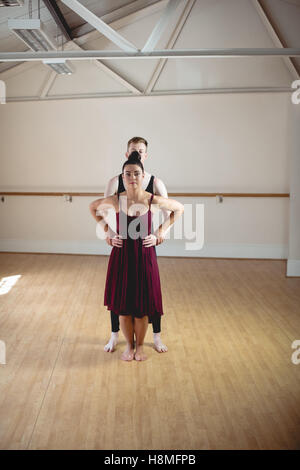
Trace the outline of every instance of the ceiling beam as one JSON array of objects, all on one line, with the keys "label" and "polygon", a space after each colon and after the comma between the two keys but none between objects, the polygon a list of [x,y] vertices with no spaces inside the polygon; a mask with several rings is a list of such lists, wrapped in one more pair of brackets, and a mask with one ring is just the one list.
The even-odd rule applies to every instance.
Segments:
[{"label": "ceiling beam", "polygon": [[[177,90],[170,90],[158,92],[152,92],[149,96],[158,97],[162,95],[191,95],[214,94],[219,93],[217,94],[247,93],[286,93],[291,94],[291,87],[249,87],[247,88],[213,88],[209,89]],[[68,94],[45,96],[43,100],[51,100],[80,99],[94,99],[112,97],[126,97],[131,98],[133,97],[132,93],[128,92],[121,93],[117,92],[115,93],[99,93],[75,94]],[[20,96],[18,97],[7,97],[5,102],[26,102],[39,101],[41,100],[39,96]],[[134,96],[134,99],[135,98],[146,97],[143,95]]]},{"label": "ceiling beam", "polygon": [[98,17],[93,13],[76,0],[61,0],[63,3],[84,19],[96,29],[119,47],[126,52],[137,52],[138,50],[134,45],[124,38],[118,33]]},{"label": "ceiling beam", "polygon": [[[167,44],[166,48],[171,50],[174,46],[192,9],[196,0],[188,0],[180,17],[175,27]],[[145,94],[149,94],[153,89],[168,59],[160,59],[146,87],[144,91]]]},{"label": "ceiling beam", "polygon": [[115,72],[110,68],[99,60],[95,60],[94,62],[93,60],[94,65],[96,66],[108,75],[130,91],[135,95],[142,95],[142,91],[141,91],[129,82],[123,78],[120,74]]},{"label": "ceiling beam", "polygon": [[67,40],[68,41],[72,40],[73,38],[72,32],[65,19],[56,1],[52,0],[43,0],[43,2],[50,13],[53,19]]},{"label": "ceiling beam", "polygon": [[[96,67],[104,72],[135,95],[139,95],[143,93],[142,92],[129,82],[125,79],[118,73],[115,72],[109,67],[100,61],[95,59],[91,61]],[[72,42],[67,43],[65,47],[65,50],[84,50],[83,48],[74,41],[70,41]]]},{"label": "ceiling beam", "polygon": [[[100,16],[100,10],[101,6],[99,1],[99,15],[97,15],[97,7],[94,8],[94,13],[104,22],[110,25],[113,29],[117,30],[142,18],[162,10],[165,6],[167,0],[135,0],[102,16]],[[93,28],[89,23],[85,23],[72,29],[73,37],[77,39],[82,39],[86,40],[93,39],[95,35],[99,36],[98,31]]]},{"label": "ceiling beam", "polygon": [[57,58],[68,60],[85,60],[98,59],[103,60],[126,59],[158,59],[162,58],[173,59],[179,59],[220,58],[230,58],[253,57],[261,56],[266,57],[300,57],[300,48],[235,48],[231,49],[183,49],[185,50],[175,49],[157,50],[147,53],[138,52],[133,53],[118,51],[96,50],[68,51],[50,51],[28,52],[0,52],[0,61],[5,62],[36,61],[40,61],[48,59]]},{"label": "ceiling beam", "polygon": [[[130,24],[135,21],[138,21],[148,15],[151,15],[161,11],[167,5],[167,0],[135,0],[129,4],[115,10],[101,17],[104,22],[111,25],[112,28],[117,30]],[[93,28],[90,24],[85,23],[71,30],[71,33],[73,37],[73,44],[75,39],[77,45],[83,46],[86,42],[99,38],[99,32]],[[20,63],[9,68],[13,73],[13,75],[19,73],[23,64]],[[7,69],[2,72],[0,70],[0,75],[4,74],[9,69]],[[65,43],[63,48],[65,48],[67,43]]]},{"label": "ceiling beam", "polygon": [[48,94],[57,76],[57,74],[55,71],[51,70],[48,74],[42,86],[40,91],[39,96],[41,99],[46,98]]},{"label": "ceiling beam", "polygon": [[30,63],[29,61],[26,62],[21,62],[14,66],[1,72],[0,71],[0,75],[1,79],[7,79],[7,80],[21,73],[25,72],[38,64],[35,62]]},{"label": "ceiling beam", "polygon": [[[259,0],[252,0],[252,2],[261,19],[267,30],[269,35],[273,42],[276,47],[280,48],[284,48],[284,45],[277,32],[274,25],[271,21],[270,16],[269,16]],[[299,79],[300,77],[299,72],[296,66],[290,57],[284,57],[283,59],[293,79]]]},{"label": "ceiling beam", "polygon": [[142,52],[148,52],[153,50],[161,37],[165,29],[170,22],[177,7],[181,0],[169,0],[167,6],[164,10],[162,15],[157,23],[154,28],[142,50]]}]

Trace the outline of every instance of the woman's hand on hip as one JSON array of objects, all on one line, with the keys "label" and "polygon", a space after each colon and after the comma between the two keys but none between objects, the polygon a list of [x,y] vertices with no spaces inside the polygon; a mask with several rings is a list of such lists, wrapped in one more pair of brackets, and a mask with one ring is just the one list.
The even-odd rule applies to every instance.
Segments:
[{"label": "woman's hand on hip", "polygon": [[111,245],[112,246],[119,248],[122,248],[123,244],[123,240],[120,235],[116,234],[113,238],[107,239],[107,243]]},{"label": "woman's hand on hip", "polygon": [[154,246],[159,244],[162,243],[162,239],[160,238],[159,238],[153,234],[151,234],[147,236],[143,239],[143,246],[148,247]]}]

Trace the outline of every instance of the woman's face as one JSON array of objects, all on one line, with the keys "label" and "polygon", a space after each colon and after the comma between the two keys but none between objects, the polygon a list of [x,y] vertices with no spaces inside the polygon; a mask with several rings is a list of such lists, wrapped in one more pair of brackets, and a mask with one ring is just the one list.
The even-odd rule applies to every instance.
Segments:
[{"label": "woman's face", "polygon": [[143,172],[139,165],[133,164],[129,164],[125,166],[123,174],[123,178],[124,184],[126,189],[133,188],[137,188],[142,186],[142,184],[144,176]]}]

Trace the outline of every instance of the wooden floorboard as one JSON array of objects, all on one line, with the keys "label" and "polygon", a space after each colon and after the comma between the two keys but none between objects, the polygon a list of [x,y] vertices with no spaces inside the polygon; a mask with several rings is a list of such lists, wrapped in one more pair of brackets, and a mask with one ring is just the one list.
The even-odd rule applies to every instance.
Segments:
[{"label": "wooden floorboard", "polygon": [[159,354],[153,349],[151,324],[144,343],[148,361],[127,363],[119,360],[125,345],[123,334],[114,353],[104,353],[103,348],[109,336],[110,315],[102,304],[108,258],[103,256],[0,253],[0,277],[21,276],[14,286],[0,297],[0,339],[6,343],[6,365],[0,365],[0,449],[300,449],[300,366],[292,363],[292,342],[300,337],[300,278],[286,278],[286,260],[244,260],[159,258],[165,316],[162,320],[162,337],[170,350],[165,354]]}]

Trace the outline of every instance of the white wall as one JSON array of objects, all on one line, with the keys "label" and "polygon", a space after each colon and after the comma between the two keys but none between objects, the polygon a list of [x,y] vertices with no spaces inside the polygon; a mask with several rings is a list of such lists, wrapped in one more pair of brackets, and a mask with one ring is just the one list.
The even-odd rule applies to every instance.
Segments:
[{"label": "white wall", "polygon": [[[2,191],[103,191],[108,179],[119,172],[123,163],[127,140],[134,135],[141,135],[150,141],[147,170],[163,179],[169,191],[192,192],[289,192],[289,169],[287,153],[287,119],[290,97],[282,93],[233,94],[116,98],[0,104],[1,162],[0,187]],[[223,204],[217,204],[213,198],[201,199],[179,199],[186,203],[205,203],[205,244],[202,250],[186,252],[184,240],[171,240],[160,246],[157,253],[181,256],[198,256],[288,258],[288,216],[289,200],[285,198],[225,198]],[[74,198],[72,204],[64,203],[61,198],[47,197],[19,197],[9,196],[0,205],[0,250],[5,251],[25,251],[91,253],[109,253],[109,247],[96,238],[95,223],[89,212],[88,205],[95,198],[85,197]]]},{"label": "white wall", "polygon": [[289,225],[289,247],[287,267],[287,276],[300,276],[300,103],[296,104],[290,103],[289,108],[289,128],[288,150],[290,166],[290,201],[289,212],[290,216]]}]

